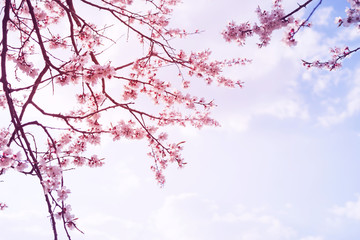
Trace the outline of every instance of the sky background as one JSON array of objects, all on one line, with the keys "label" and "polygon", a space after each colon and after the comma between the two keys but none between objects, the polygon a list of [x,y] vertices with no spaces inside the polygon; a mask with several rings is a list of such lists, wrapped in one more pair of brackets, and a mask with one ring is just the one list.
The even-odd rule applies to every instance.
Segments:
[{"label": "sky background", "polygon": [[[246,46],[240,47],[233,43],[225,43],[220,34],[230,19],[239,22],[253,21],[257,18],[254,11],[257,5],[268,7],[272,1],[214,0],[185,0],[174,12],[172,24],[192,30],[205,30],[202,34],[190,37],[185,41],[173,42],[178,47],[200,50],[210,48],[214,56],[220,58],[245,57],[253,59],[253,63],[245,67],[228,69],[226,75],[245,82],[244,89],[231,89],[194,85],[198,95],[214,99],[218,106],[212,113],[222,126],[218,128],[205,128],[201,130],[174,127],[169,130],[173,138],[186,141],[183,153],[188,165],[180,170],[171,165],[166,172],[167,182],[164,188],[159,188],[150,170],[151,160],[146,155],[147,147],[145,142],[127,141],[113,142],[105,139],[102,145],[93,150],[106,158],[106,165],[97,169],[82,168],[66,173],[67,186],[72,192],[68,200],[78,220],[78,226],[86,235],[73,231],[73,239],[101,240],[206,240],[340,240],[360,240],[360,147],[360,57],[356,55],[345,61],[342,69],[330,72],[316,69],[308,70],[302,67],[301,60],[329,59],[329,47],[347,45],[351,48],[359,47],[360,33],[355,28],[338,28],[334,22],[336,16],[345,16],[345,7],[349,4],[344,0],[325,0],[312,19],[314,26],[297,34],[298,45],[292,48],[286,47],[281,41],[283,32],[275,32],[270,47],[258,49],[256,45],[258,38],[249,39]],[[8,240],[31,239],[46,240],[51,239],[51,232],[43,197],[36,181],[30,177],[20,176],[9,171],[0,184],[0,200],[10,206],[0,214],[0,239]],[[286,9],[294,9],[297,5],[294,1],[285,1]]]}]

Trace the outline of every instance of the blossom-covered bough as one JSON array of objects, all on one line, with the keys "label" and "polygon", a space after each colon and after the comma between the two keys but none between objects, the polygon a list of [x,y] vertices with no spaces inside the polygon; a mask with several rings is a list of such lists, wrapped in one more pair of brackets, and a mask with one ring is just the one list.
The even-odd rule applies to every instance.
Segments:
[{"label": "blossom-covered bough", "polygon": [[[247,64],[248,59],[212,60],[210,50],[199,52],[187,52],[173,48],[170,43],[175,38],[183,38],[190,34],[186,30],[170,27],[169,20],[174,7],[181,0],[77,0],[2,0],[0,15],[2,19],[1,42],[1,82],[0,101],[1,115],[0,148],[0,177],[10,170],[38,178],[44,194],[54,238],[58,239],[60,226],[71,240],[69,229],[78,229],[70,206],[66,201],[70,192],[64,180],[64,171],[82,166],[101,167],[104,160],[88,150],[89,145],[99,145],[103,136],[108,135],[115,141],[122,139],[146,140],[149,146],[149,155],[154,162],[151,167],[160,186],[165,182],[163,172],[169,164],[174,163],[181,167],[185,164],[181,152],[184,141],[172,142],[167,140],[167,133],[159,130],[167,125],[192,126],[199,128],[205,125],[214,126],[220,125],[209,115],[214,103],[190,94],[191,81],[198,78],[209,84],[215,83],[227,87],[241,87],[243,83],[224,77],[223,69],[230,66]],[[323,1],[307,0],[286,15],[280,0],[275,0],[271,11],[256,10],[260,20],[260,25],[230,23],[222,35],[228,41],[235,41],[243,46],[247,37],[257,34],[260,38],[259,47],[268,45],[274,29],[286,28],[285,42],[291,46],[296,44],[294,36],[302,27],[309,27],[309,19]],[[334,58],[327,62],[303,62],[308,67],[324,67],[331,70],[339,66],[342,59],[359,50],[334,48]],[[359,24],[360,2],[351,0],[346,19],[336,19],[339,25]],[[122,43],[141,50],[127,56],[111,55]],[[295,20],[294,14],[315,2],[313,10],[306,20]],[[175,72],[170,79],[163,79],[161,72],[165,69]],[[119,42],[113,32],[125,32],[124,42]],[[95,22],[91,21],[93,12],[100,16]],[[0,211],[8,207],[0,202]],[[61,111],[56,109],[55,105],[61,106]],[[149,109],[149,98],[153,104]]]},{"label": "blossom-covered bough", "polygon": [[[81,166],[99,167],[103,165],[103,159],[87,151],[89,145],[100,144],[102,135],[110,135],[114,141],[124,138],[147,141],[150,149],[149,154],[153,160],[152,169],[159,184],[163,185],[165,181],[163,171],[169,163],[175,163],[181,168],[185,163],[180,153],[183,142],[168,142],[166,133],[157,129],[170,125],[185,126],[189,124],[199,128],[205,125],[218,126],[217,122],[208,115],[214,103],[190,94],[186,91],[190,86],[190,79],[201,78],[208,84],[215,82],[220,85],[231,87],[241,86],[240,82],[234,81],[223,76],[222,71],[223,67],[246,63],[247,59],[236,59],[220,61],[210,61],[210,50],[188,53],[173,48],[170,44],[171,39],[186,37],[189,33],[184,30],[169,27],[169,18],[173,8],[180,0],[149,0],[133,2],[132,0],[100,0],[94,1],[80,0],[75,2],[68,0],[6,0],[1,2],[2,31],[1,52],[1,83],[0,102],[3,126],[0,133],[0,176],[11,170],[37,177],[42,188],[50,217],[54,239],[58,239],[59,223],[70,240],[69,229],[78,229],[70,206],[66,201],[70,191],[66,186],[63,175],[64,171]],[[127,56],[111,58],[108,49],[115,51],[120,42],[113,39],[114,31],[127,33],[125,43],[143,50]],[[175,73],[171,79],[164,80],[157,76],[165,68],[173,69]],[[98,14],[107,21],[103,24],[91,22],[91,12]],[[155,106],[150,109],[137,102],[149,102],[149,98]],[[0,211],[8,206],[4,203],[0,203]],[[88,14],[79,14],[81,9],[87,9]],[[75,101],[71,104],[67,104],[71,96]],[[61,111],[54,107],[61,105]]]},{"label": "blossom-covered bough", "polygon": [[[240,45],[244,45],[246,38],[253,36],[255,34],[259,36],[260,41],[258,44],[259,47],[267,46],[270,42],[273,31],[283,28],[287,28],[284,32],[283,42],[289,46],[295,46],[297,43],[295,36],[301,28],[307,27],[311,27],[310,19],[311,17],[322,3],[322,0],[307,0],[302,3],[298,3],[298,7],[288,13],[286,13],[282,5],[282,0],[274,0],[271,11],[262,10],[259,6],[256,10],[260,24],[255,23],[252,25],[248,22],[240,24],[236,24],[235,22],[230,22],[222,34],[225,40],[229,42],[234,41]],[[354,49],[350,49],[346,46],[342,48],[338,47],[330,48],[331,59],[327,61],[322,61],[318,60],[311,62],[302,59],[303,65],[308,68],[313,67],[321,68],[331,70],[341,67],[341,61],[350,55],[360,50],[360,46]],[[347,16],[344,18],[339,17],[335,19],[335,23],[339,26],[348,27],[354,25],[358,28],[360,28],[360,0],[346,0],[350,3],[350,7],[345,10]],[[295,19],[294,14],[310,6],[311,11],[308,15],[306,19]],[[315,7],[311,5],[315,3]]]}]

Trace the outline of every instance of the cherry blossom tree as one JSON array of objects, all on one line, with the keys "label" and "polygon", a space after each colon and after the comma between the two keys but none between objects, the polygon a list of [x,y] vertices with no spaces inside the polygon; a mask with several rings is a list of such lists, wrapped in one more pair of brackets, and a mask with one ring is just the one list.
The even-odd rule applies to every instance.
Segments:
[{"label": "cherry blossom tree", "polygon": [[[168,165],[173,163],[182,168],[186,163],[180,154],[185,141],[173,142],[168,140],[168,134],[161,129],[170,125],[186,126],[190,125],[200,128],[204,126],[219,126],[218,122],[210,117],[210,111],[215,105],[212,101],[190,94],[191,81],[198,78],[204,80],[206,84],[215,84],[231,88],[243,86],[240,81],[227,78],[223,73],[227,67],[249,63],[249,59],[212,60],[210,49],[199,52],[188,52],[172,47],[172,40],[199,33],[171,27],[169,21],[173,9],[181,0],[96,0],[92,1],[82,0],[3,0],[1,8],[2,27],[1,56],[1,78],[0,105],[4,122],[0,134],[0,176],[12,171],[38,178],[49,214],[54,239],[58,239],[59,225],[65,231],[67,238],[71,240],[70,229],[78,229],[75,217],[67,200],[71,190],[67,188],[63,173],[80,166],[101,167],[104,163],[103,158],[91,153],[90,145],[100,145],[102,137],[109,136],[115,141],[122,139],[143,140],[148,142],[148,155],[153,162],[151,168],[159,185],[165,184],[164,171]],[[287,14],[280,0],[274,0],[271,11],[264,11],[260,7],[256,10],[260,24],[230,22],[222,34],[226,41],[244,45],[247,38],[255,34],[259,36],[259,47],[265,47],[270,43],[272,31],[285,28],[284,42],[290,46],[296,45],[295,34],[303,28],[311,26],[310,19],[322,2],[310,0],[300,4]],[[360,49],[333,48],[331,61],[302,62],[307,67],[317,67],[331,69],[339,68],[343,59]],[[342,27],[359,24],[360,14],[360,1],[350,0],[350,8],[346,10],[346,18],[337,18],[336,23]],[[130,41],[135,53],[123,58],[107,53]],[[55,109],[50,99],[58,99],[72,97],[72,104],[67,104],[60,110]],[[83,8],[101,15],[106,21],[92,22],[88,14],[82,14]],[[313,10],[306,19],[295,19],[296,15],[300,10],[311,6]],[[169,68],[173,73],[172,79],[163,79],[160,72]],[[114,38],[113,31],[126,32],[123,38]],[[8,207],[5,203],[0,203],[0,211]],[[153,108],[146,106],[150,98]]]},{"label": "cherry blossom tree", "polygon": [[[215,60],[210,59],[211,50],[199,52],[187,52],[173,48],[170,43],[173,38],[183,38],[192,33],[182,29],[170,27],[168,18],[180,0],[148,0],[137,2],[130,0],[106,0],[92,1],[82,0],[74,2],[70,0],[1,0],[2,31],[1,54],[1,78],[2,88],[0,98],[0,106],[8,116],[0,134],[0,175],[4,175],[7,171],[14,171],[37,178],[42,189],[49,214],[54,239],[58,239],[58,225],[62,225],[68,239],[71,239],[69,229],[77,229],[76,220],[67,201],[70,190],[66,186],[63,172],[80,166],[101,167],[104,159],[87,151],[90,145],[97,145],[101,143],[101,138],[106,135],[111,137],[115,141],[122,139],[144,140],[148,142],[149,150],[148,154],[153,161],[151,168],[159,184],[163,185],[165,181],[163,172],[169,164],[175,163],[182,168],[185,163],[181,155],[181,151],[184,142],[171,142],[167,140],[167,133],[159,130],[169,125],[185,126],[190,125],[200,128],[205,125],[217,126],[218,122],[210,117],[210,109],[214,106],[213,102],[190,94],[187,90],[191,84],[190,79],[199,78],[210,84],[214,82],[227,87],[241,87],[241,83],[224,77],[221,72],[224,67],[246,63],[247,59]],[[125,43],[129,41],[141,51],[120,60],[106,57],[109,48],[113,49],[120,45],[119,39],[113,39],[112,31],[126,32]],[[59,112],[52,104],[45,100],[55,96],[68,98],[71,92],[74,102],[66,106]],[[103,18],[111,19],[103,24],[89,21],[90,14],[80,14],[80,9],[101,13]],[[167,80],[158,77],[159,72],[168,67],[174,71],[173,79]],[[151,110],[140,103],[150,99],[154,106]],[[1,211],[7,207],[6,203],[0,203]]]}]

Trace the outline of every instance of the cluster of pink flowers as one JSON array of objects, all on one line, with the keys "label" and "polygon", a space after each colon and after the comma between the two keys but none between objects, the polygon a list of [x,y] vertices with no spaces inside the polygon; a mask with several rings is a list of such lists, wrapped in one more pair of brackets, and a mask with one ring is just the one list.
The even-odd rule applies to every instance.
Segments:
[{"label": "cluster of pink flowers", "polygon": [[126,101],[130,99],[134,99],[133,100],[137,99],[138,95],[138,94],[137,90],[127,85],[126,86],[125,84],[124,89],[122,96],[124,101]]},{"label": "cluster of pink flowers", "polygon": [[69,83],[76,84],[79,82],[79,79],[83,79],[83,81],[92,85],[97,84],[100,79],[104,77],[105,78],[111,78],[114,73],[114,68],[108,64],[103,66],[99,65],[95,65],[87,66],[86,65],[89,61],[90,57],[87,51],[85,54],[74,56],[71,59],[67,64],[63,65],[62,70],[63,74],[56,78],[56,83],[62,86],[68,85]]},{"label": "cluster of pink flowers", "polygon": [[281,2],[280,0],[274,2],[272,12],[262,11],[259,6],[256,11],[257,14],[261,25],[259,26],[255,24],[253,28],[254,33],[258,35],[259,35],[260,41],[260,46],[265,46],[269,44],[271,37],[272,32],[275,30],[280,29],[286,26],[294,21],[294,18],[290,16],[286,19],[284,19],[285,13],[282,7]]},{"label": "cluster of pink flowers", "polygon": [[104,78],[111,79],[115,73],[115,69],[109,64],[103,65],[99,65],[95,64],[90,66],[86,66],[89,60],[89,56],[86,52],[85,54],[73,57],[69,63],[63,66],[61,70],[65,73],[56,78],[56,83],[62,86],[68,85],[69,83],[76,84],[80,81],[78,80],[81,79],[86,83],[88,83],[93,86],[97,84],[100,79]]},{"label": "cluster of pink flowers", "polygon": [[[61,18],[65,16],[65,12],[64,9],[59,6],[60,5],[55,2],[50,0],[43,0],[34,6],[34,13],[36,20],[37,18],[38,27],[41,28],[45,28],[51,24],[55,24],[58,23]],[[15,2],[13,10],[19,17],[19,19],[13,19],[19,24],[23,24],[21,23],[27,24],[29,19],[30,11],[29,13],[29,8],[26,4],[22,4],[22,6],[20,7],[15,7]]]},{"label": "cluster of pink flowers", "polygon": [[[15,154],[14,154],[12,149],[8,147],[7,146],[7,142],[8,144],[10,134],[8,130],[3,128],[4,129],[0,129],[0,175],[4,174],[8,169],[14,169],[20,172],[24,171],[28,166],[27,162],[22,160],[21,159],[21,153],[19,152]],[[0,210],[4,210],[8,206],[4,203],[0,203]]]},{"label": "cluster of pink flowers", "polygon": [[[97,145],[101,143],[100,134],[98,133],[80,134],[82,135],[78,136],[72,131],[61,135],[59,139],[56,143],[57,158],[61,159],[61,167],[64,168],[71,164],[78,166],[82,166],[87,165],[91,167],[99,167],[103,165],[102,159],[99,159],[96,154],[90,157],[85,157],[81,155],[86,151],[88,144]],[[56,156],[51,157],[47,157],[50,159]],[[49,147],[51,149],[55,150],[50,146]],[[68,160],[72,158],[72,161]]]},{"label": "cluster of pink flowers", "polygon": [[0,156],[0,167],[2,171],[3,171],[11,166],[15,163],[15,160],[17,160],[15,155],[12,154],[12,150],[9,148],[5,148],[7,149],[3,150],[1,155]]},{"label": "cluster of pink flowers", "polygon": [[8,58],[13,61],[16,65],[16,69],[17,67],[19,69],[28,76],[34,78],[38,75],[38,71],[40,71],[36,68],[35,68],[33,63],[27,59],[28,57],[28,55],[26,53],[22,52],[19,56],[11,55],[13,54],[8,54]]},{"label": "cluster of pink flowers", "polygon": [[39,27],[44,28],[45,28],[51,24],[57,24],[65,15],[66,14],[63,8],[60,7],[56,2],[49,0],[44,0],[43,3],[44,9],[39,3],[39,6],[35,6],[35,15],[39,22]]},{"label": "cluster of pink flowers", "polygon": [[57,201],[63,201],[67,199],[68,198],[68,194],[72,192],[64,186],[62,187],[61,188],[61,189],[56,190],[57,194],[58,194],[58,198]]},{"label": "cluster of pink flowers", "polygon": [[42,184],[44,189],[44,192],[49,193],[53,191],[55,191],[59,189],[61,185],[62,173],[62,169],[60,166],[54,165],[50,165],[50,163],[45,163],[47,162],[43,159],[40,164],[40,167],[43,178]]},{"label": "cluster of pink flowers", "polygon": [[7,146],[7,144],[9,140],[9,134],[10,134],[7,129],[0,129],[0,169],[1,173],[3,173],[8,169],[13,168],[20,172],[24,170],[28,167],[28,165],[25,161],[21,160],[21,154],[22,153],[18,152],[14,154],[12,149],[11,148]]},{"label": "cluster of pink flowers", "polygon": [[160,185],[160,187],[164,185],[166,180],[164,175],[163,172],[167,167],[168,163],[172,163],[176,162],[180,168],[184,166],[186,164],[180,153],[182,149],[182,144],[185,142],[181,142],[177,144],[170,144],[166,147],[165,147],[155,140],[149,138],[149,146],[151,147],[152,151],[147,154],[152,157],[154,160],[154,165],[151,166],[151,170],[155,173],[155,178]]},{"label": "cluster of pink flowers", "polygon": [[[147,154],[152,157],[153,157],[154,161],[154,165],[151,166],[151,170],[155,173],[155,178],[162,187],[166,180],[163,172],[167,167],[169,163],[177,163],[179,168],[185,167],[186,163],[181,155],[182,146],[185,142],[184,141],[176,144],[175,143],[169,144],[165,147],[158,142],[154,139],[149,139],[149,146],[151,147],[152,151]],[[158,139],[161,139],[161,136],[167,138],[167,134],[161,133]]]},{"label": "cluster of pink flowers", "polygon": [[55,216],[57,219],[61,220],[63,219],[66,225],[69,229],[72,229],[77,228],[75,222],[77,219],[71,212],[72,209],[70,205],[66,204],[65,206],[61,208],[61,211],[57,212]]},{"label": "cluster of pink flowers", "polygon": [[5,203],[0,202],[0,210],[3,210],[8,207]]},{"label": "cluster of pink flowers", "polygon": [[288,25],[288,29],[289,30],[285,31],[285,35],[283,39],[283,42],[287,45],[291,47],[291,46],[295,46],[297,43],[297,42],[294,37],[301,27],[311,27],[311,23],[308,22],[304,20],[297,20],[296,18],[292,24]]},{"label": "cluster of pink flowers", "polygon": [[[160,116],[157,123],[160,126],[172,125],[177,124],[181,126],[186,126],[187,123],[199,129],[206,125],[209,126],[219,126],[219,123],[215,120],[209,116],[210,114],[209,108],[207,111],[196,111],[189,115],[185,115],[185,116],[180,112],[172,110],[164,110],[163,112],[159,114]],[[206,105],[209,106],[211,105]]]},{"label": "cluster of pink flowers", "polygon": [[[112,133],[113,139],[114,141],[119,140],[123,137],[127,138],[128,139],[139,139],[137,140],[144,138],[147,134],[143,128],[139,128],[135,127],[135,122],[130,120],[126,122],[122,120],[115,126],[113,126],[110,130],[111,135]],[[154,133],[155,129],[153,128],[149,128],[147,129],[150,133]]]},{"label": "cluster of pink flowers", "polygon": [[[235,81],[229,78],[224,77],[221,72],[224,67],[230,67],[234,65],[238,65],[239,64],[244,65],[252,61],[245,58],[246,59],[235,59],[220,61],[209,61],[211,52],[210,50],[200,52],[196,53],[191,53],[188,62],[192,65],[188,73],[191,76],[196,76],[205,79],[206,83],[211,84],[216,78],[217,83],[222,86],[231,87],[242,86],[240,81]],[[189,87],[190,82],[187,81],[185,87]]]},{"label": "cluster of pink flowers", "polygon": [[76,29],[75,33],[82,46],[83,47],[90,50],[94,49],[96,46],[100,46],[101,44],[101,37],[97,34],[96,30],[96,26],[92,25],[88,25],[90,26],[86,26],[80,29]]},{"label": "cluster of pink flowers", "polygon": [[0,94],[0,107],[4,109],[7,107],[7,103],[6,96],[4,94]]},{"label": "cluster of pink flowers", "polygon": [[359,24],[360,22],[360,1],[358,0],[348,0],[348,1],[350,4],[350,8],[347,8],[345,11],[347,15],[348,16],[344,19],[340,18],[342,17],[337,17],[334,22],[345,27],[347,27],[353,24]]},{"label": "cluster of pink flowers", "polygon": [[283,8],[281,4],[281,0],[275,0],[272,7],[272,11],[263,11],[259,6],[256,10],[259,19],[260,25],[256,23],[252,26],[248,23],[243,23],[239,25],[235,24],[235,22],[230,22],[227,27],[222,33],[225,40],[229,42],[232,41],[236,41],[239,45],[243,45],[247,37],[253,36],[253,34],[257,34],[260,39],[260,43],[258,44],[260,47],[268,45],[270,41],[272,33],[276,30],[285,27],[294,22],[294,18],[291,16],[284,18],[286,16]]},{"label": "cluster of pink flowers", "polygon": [[111,79],[112,77],[115,73],[115,69],[109,64],[103,66],[99,65],[93,65],[89,68],[85,68],[84,70],[83,77],[84,81],[91,84],[93,86],[97,84],[98,80],[99,80],[103,78]]},{"label": "cluster of pink flowers", "polygon": [[92,155],[94,156],[90,156],[92,157],[88,159],[88,166],[93,168],[94,167],[100,167],[105,163],[102,160],[104,159],[99,159],[97,155]]},{"label": "cluster of pink flowers", "polygon": [[228,24],[228,25],[224,31],[222,33],[225,40],[229,42],[234,41],[235,41],[240,45],[244,45],[245,43],[245,39],[253,35],[252,26],[248,23],[237,24],[233,21],[229,23]]},{"label": "cluster of pink flowers", "polygon": [[0,150],[3,150],[6,146],[7,143],[9,139],[10,134],[8,130],[4,128],[0,129]]}]

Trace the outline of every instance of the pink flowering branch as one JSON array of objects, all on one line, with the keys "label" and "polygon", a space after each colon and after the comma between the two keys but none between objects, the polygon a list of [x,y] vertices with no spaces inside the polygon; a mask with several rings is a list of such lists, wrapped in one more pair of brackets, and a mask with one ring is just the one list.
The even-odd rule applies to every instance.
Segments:
[{"label": "pink flowering branch", "polygon": [[311,26],[307,23],[313,14],[323,1],[320,0],[319,2],[310,14],[306,20],[297,20],[292,16],[302,9],[307,7],[313,0],[309,0],[302,4],[299,4],[299,6],[288,14],[286,14],[281,4],[281,0],[275,0],[272,7],[272,11],[263,11],[259,6],[256,10],[260,23],[260,26],[256,23],[252,25],[248,22],[238,25],[234,22],[230,22],[222,34],[225,40],[229,42],[236,41],[240,45],[244,45],[246,38],[257,34],[260,39],[259,47],[267,46],[269,44],[273,31],[286,27],[290,26],[289,30],[285,36],[284,40],[287,44],[291,46],[296,44],[294,37],[295,35],[301,28]]},{"label": "pink flowering branch", "polygon": [[[181,155],[184,141],[168,142],[167,133],[161,131],[162,127],[170,125],[203,127],[220,125],[210,115],[210,110],[215,106],[214,102],[188,93],[193,78],[203,79],[206,84],[216,83],[228,87],[241,87],[243,83],[225,77],[222,72],[224,68],[246,64],[251,61],[244,59],[210,60],[211,50],[187,53],[173,48],[169,41],[175,37],[183,38],[191,34],[185,30],[169,27],[169,17],[178,0],[148,0],[144,11],[131,11],[132,0],[73,1],[47,0],[36,1],[28,0],[5,0],[5,6],[2,13],[1,74],[0,108],[8,111],[11,123],[0,131],[0,170],[2,175],[11,170],[37,178],[43,191],[51,224],[54,240],[58,239],[60,228],[71,240],[71,229],[79,229],[67,199],[71,191],[67,188],[63,173],[81,166],[100,167],[104,164],[104,159],[89,151],[89,146],[101,144],[101,138],[105,135],[111,136],[115,142],[122,139],[147,141],[155,178],[161,186],[165,183],[164,172],[169,164],[177,164],[180,168],[186,164]],[[115,48],[119,43],[109,37],[108,31],[114,28],[127,31],[127,35],[138,38],[132,42],[145,50],[142,56],[129,56],[123,63],[101,58],[109,44]],[[68,89],[76,92],[72,99],[76,101],[62,112],[55,110],[52,105],[38,97],[40,89],[50,97],[58,94],[59,89]],[[78,6],[98,11],[112,19],[111,26],[98,26],[90,21],[87,16],[80,16],[77,10]],[[166,81],[158,77],[164,66],[175,66],[177,70],[173,78]],[[140,96],[153,102],[157,107],[153,109],[145,108],[137,103]],[[115,122],[103,116],[108,112],[128,115]],[[111,80],[117,88],[116,93],[108,87]],[[64,30],[60,35],[59,27]]]},{"label": "pink flowering branch", "polygon": [[341,67],[341,61],[343,60],[350,55],[360,50],[360,47],[351,50],[347,47],[343,48],[345,49],[335,48],[330,50],[331,54],[332,54],[332,58],[331,60],[322,62],[317,60],[313,62],[310,62],[303,60],[303,65],[307,67],[308,68],[314,67],[319,68],[323,68],[327,69],[331,71]]},{"label": "pink flowering branch", "polygon": [[[320,0],[317,5],[316,5],[308,16],[307,19],[303,20],[300,22],[297,20],[295,20],[295,27],[290,28],[290,31],[288,31],[287,37],[284,38],[285,42],[290,46],[295,45],[296,43],[296,39],[295,41],[294,37],[301,29],[302,28],[311,26],[311,24],[309,21],[312,16],[318,8],[322,3],[322,0]],[[308,0],[307,2],[301,5],[296,9],[284,17],[285,19],[299,11],[301,9],[306,7],[312,0]]]},{"label": "pink flowering branch", "polygon": [[[324,68],[331,71],[340,68],[343,60],[359,50],[360,46],[352,50],[346,45],[343,49],[336,47],[330,49],[331,56],[332,55],[330,60],[326,61],[314,60],[316,61],[311,62],[303,60],[303,65],[308,68],[313,67],[320,68]],[[345,12],[347,14],[346,18],[336,17],[335,22],[339,26],[348,27],[352,25],[357,25],[359,28],[360,18],[360,2],[357,0],[347,0],[350,4],[350,8],[347,8]]]},{"label": "pink flowering branch", "polygon": [[[307,7],[314,0],[307,0],[289,13],[285,14],[284,10],[281,4],[281,0],[275,0],[271,11],[262,11],[259,6],[256,11],[260,22],[260,26],[256,23],[252,25],[248,22],[239,25],[231,21],[222,34],[227,42],[235,41],[240,45],[244,45],[247,38],[255,34],[259,35],[260,40],[259,47],[265,46],[269,44],[273,31],[286,27],[285,36],[283,40],[287,45],[292,46],[296,45],[295,35],[304,27],[310,27],[311,25],[309,21],[310,19],[322,3],[322,0],[319,0],[306,19],[303,20],[294,18],[294,15],[302,9]],[[341,67],[341,62],[346,58],[359,50],[358,48],[351,50],[347,46],[342,49],[336,47],[330,50],[332,56],[330,60],[324,61],[317,60],[310,62],[311,61],[302,60],[304,66],[308,68],[313,67],[329,69],[330,71]],[[346,9],[346,18],[337,17],[335,21],[339,26],[348,27],[352,25],[356,25],[360,28],[360,2],[357,0],[348,0],[350,7]]]}]

